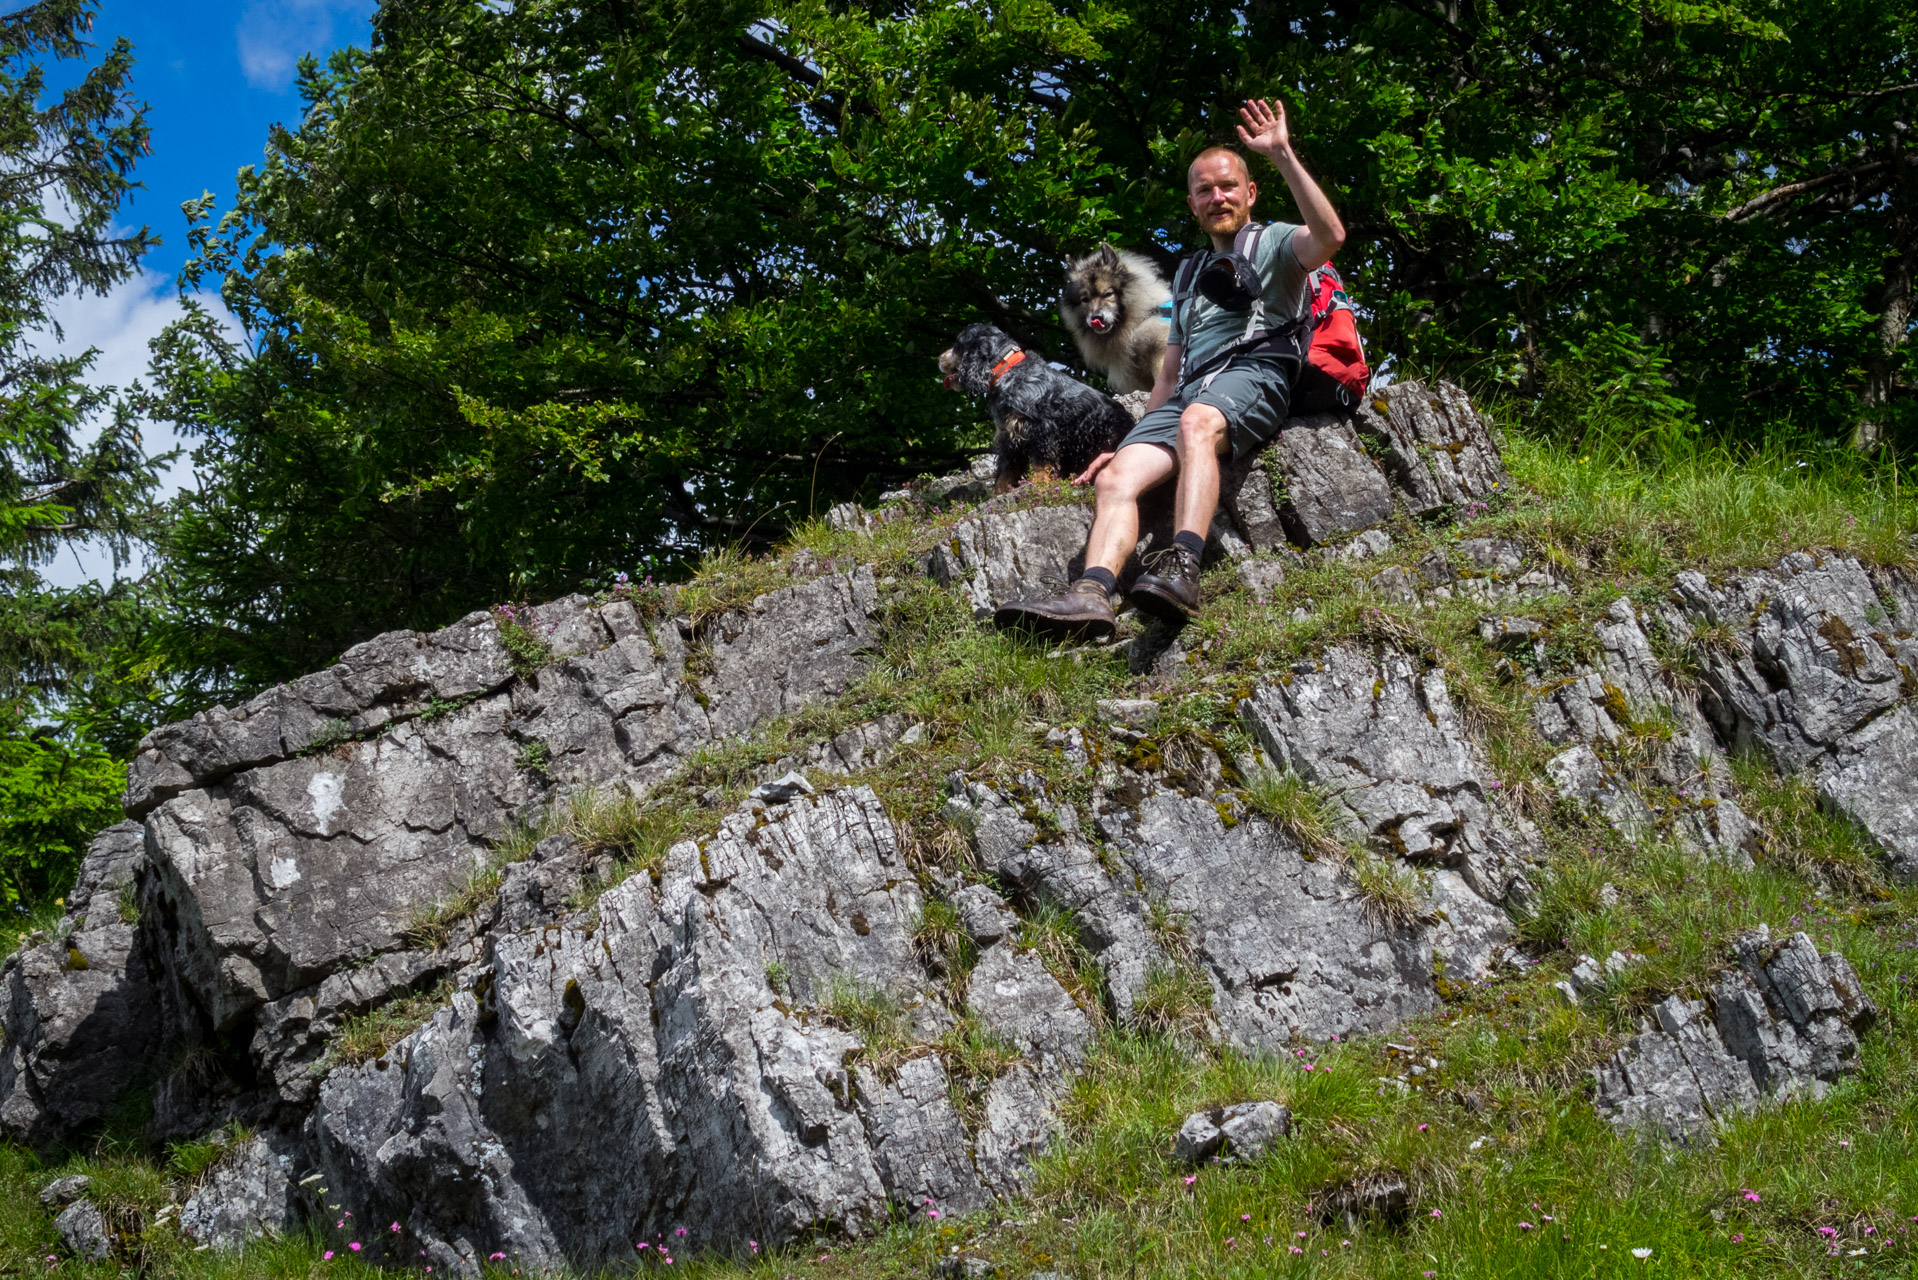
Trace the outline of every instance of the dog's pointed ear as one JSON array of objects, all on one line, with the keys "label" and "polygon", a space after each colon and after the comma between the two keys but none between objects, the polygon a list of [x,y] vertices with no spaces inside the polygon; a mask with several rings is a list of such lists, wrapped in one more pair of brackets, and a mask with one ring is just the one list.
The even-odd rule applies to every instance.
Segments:
[{"label": "dog's pointed ear", "polygon": [[1119,261],[1117,252],[1110,243],[1102,243],[1099,250],[1100,259],[1102,264],[1109,268],[1118,266]]}]

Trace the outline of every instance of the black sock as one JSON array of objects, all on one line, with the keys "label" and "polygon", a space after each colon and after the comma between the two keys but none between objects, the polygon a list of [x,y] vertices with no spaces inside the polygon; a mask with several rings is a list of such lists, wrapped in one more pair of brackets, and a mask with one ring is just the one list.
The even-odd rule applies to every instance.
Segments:
[{"label": "black sock", "polygon": [[1191,552],[1195,560],[1202,560],[1205,546],[1205,538],[1200,534],[1188,531],[1182,531],[1174,535],[1173,541],[1174,545],[1182,546]]},{"label": "black sock", "polygon": [[1117,584],[1115,575],[1109,570],[1102,567],[1094,566],[1086,569],[1080,576],[1080,580],[1084,581],[1088,580],[1098,583],[1109,595],[1116,590]]}]

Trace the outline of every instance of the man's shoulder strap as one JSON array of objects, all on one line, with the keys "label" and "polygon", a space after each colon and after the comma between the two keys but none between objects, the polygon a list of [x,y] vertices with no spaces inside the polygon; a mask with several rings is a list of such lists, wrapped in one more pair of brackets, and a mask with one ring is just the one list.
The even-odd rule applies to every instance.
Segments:
[{"label": "man's shoulder strap", "polygon": [[1249,221],[1235,233],[1233,251],[1256,265],[1256,254],[1267,224]]},{"label": "man's shoulder strap", "polygon": [[1207,254],[1207,250],[1199,250],[1185,256],[1180,262],[1175,272],[1173,284],[1174,302],[1181,302],[1191,296],[1198,271]]}]

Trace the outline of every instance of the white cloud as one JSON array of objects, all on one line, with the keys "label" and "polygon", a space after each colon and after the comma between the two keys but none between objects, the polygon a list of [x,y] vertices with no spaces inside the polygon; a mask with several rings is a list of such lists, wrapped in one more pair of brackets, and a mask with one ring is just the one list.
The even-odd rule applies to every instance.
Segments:
[{"label": "white cloud", "polygon": [[369,16],[376,7],[372,0],[250,0],[236,29],[238,58],[249,85],[278,94],[291,87],[299,58],[308,52],[320,52],[359,35],[356,20]]},{"label": "white cloud", "polygon": [[[144,270],[106,295],[68,295],[56,301],[52,314],[62,333],[59,342],[45,341],[46,348],[75,355],[92,347],[98,353],[87,379],[90,385],[109,386],[122,390],[145,378],[150,355],[148,344],[184,312],[170,276]],[[107,579],[114,575],[112,560],[104,548],[81,546],[64,552],[42,572],[57,585],[72,586],[89,579]],[[149,422],[142,425],[143,443],[150,453],[161,453],[183,444],[167,425]],[[184,455],[173,463],[162,480],[162,496],[176,492],[191,480],[191,465]],[[201,294],[201,303],[226,320],[237,341],[241,331],[215,295]],[[119,571],[137,574],[143,567],[137,564]]]}]

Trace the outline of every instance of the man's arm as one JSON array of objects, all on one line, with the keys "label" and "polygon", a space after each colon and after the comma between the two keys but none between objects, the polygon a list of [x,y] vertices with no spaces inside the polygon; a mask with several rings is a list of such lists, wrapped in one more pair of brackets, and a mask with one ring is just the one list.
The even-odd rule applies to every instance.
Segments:
[{"label": "man's arm", "polygon": [[[1168,345],[1165,359],[1147,404],[1147,413],[1161,407],[1171,396],[1176,389],[1179,371],[1182,363],[1183,349],[1181,345]],[[1073,482],[1076,486],[1090,483],[1116,456],[1115,452],[1106,452],[1097,456]]]},{"label": "man's arm", "polygon": [[1147,404],[1146,412],[1150,412],[1160,407],[1168,401],[1176,389],[1179,372],[1183,361],[1183,345],[1169,344],[1161,368]]},{"label": "man's arm", "polygon": [[1305,169],[1291,147],[1283,102],[1269,105],[1263,100],[1250,100],[1240,109],[1244,122],[1237,131],[1245,147],[1268,158],[1286,180],[1306,225],[1292,236],[1291,246],[1301,268],[1309,272],[1326,263],[1344,243],[1345,233],[1341,220],[1320,187]]}]

